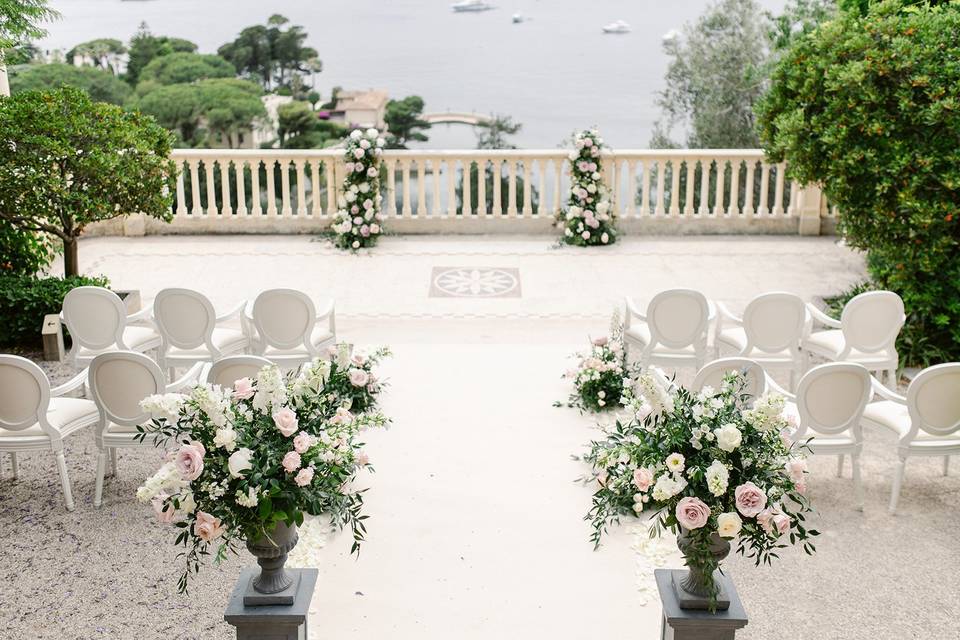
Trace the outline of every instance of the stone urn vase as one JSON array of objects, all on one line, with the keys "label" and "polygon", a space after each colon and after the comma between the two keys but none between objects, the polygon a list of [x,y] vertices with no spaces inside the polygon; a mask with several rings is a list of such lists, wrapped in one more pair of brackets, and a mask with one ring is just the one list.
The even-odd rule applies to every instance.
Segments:
[{"label": "stone urn vase", "polygon": [[677,544],[684,557],[687,570],[674,570],[672,577],[675,590],[681,608],[694,609],[724,610],[730,607],[722,575],[717,569],[721,561],[729,554],[731,547],[730,541],[713,532],[710,537],[710,559],[706,561],[701,557],[695,557],[691,554],[692,538],[688,530],[683,530],[677,540]]},{"label": "stone urn vase", "polygon": [[244,597],[244,605],[268,604],[292,604],[297,587],[295,578],[283,569],[289,553],[298,543],[298,534],[296,525],[288,525],[283,522],[279,522],[262,537],[247,541],[246,545],[251,554],[256,558],[261,570],[259,574],[253,577]]}]

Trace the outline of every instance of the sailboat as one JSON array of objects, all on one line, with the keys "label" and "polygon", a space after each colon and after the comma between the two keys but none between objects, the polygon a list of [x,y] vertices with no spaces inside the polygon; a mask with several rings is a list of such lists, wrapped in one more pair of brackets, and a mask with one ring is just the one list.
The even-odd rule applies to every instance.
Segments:
[{"label": "sailboat", "polygon": [[605,33],[614,34],[630,33],[631,29],[630,25],[626,22],[622,20],[618,20],[602,27],[602,31]]},{"label": "sailboat", "polygon": [[493,6],[486,3],[481,0],[462,0],[450,6],[456,12],[478,12],[493,9]]}]

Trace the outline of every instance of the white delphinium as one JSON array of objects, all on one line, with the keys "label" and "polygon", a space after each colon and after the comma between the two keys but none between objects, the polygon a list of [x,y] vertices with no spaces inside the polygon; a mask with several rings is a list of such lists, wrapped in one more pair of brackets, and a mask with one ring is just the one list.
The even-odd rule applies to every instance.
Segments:
[{"label": "white delphinium", "polygon": [[786,419],[782,416],[786,400],[778,393],[768,393],[756,400],[752,408],[743,412],[744,419],[757,429],[761,431],[780,430],[786,425]]},{"label": "white delphinium", "polygon": [[250,508],[258,506],[258,489],[254,487],[249,487],[247,492],[245,493],[241,490],[236,491],[236,501],[239,506]]},{"label": "white delphinium", "polygon": [[216,446],[224,449],[229,452],[234,450],[238,436],[237,432],[230,428],[222,428],[216,430],[213,441]]},{"label": "white delphinium", "polygon": [[161,466],[159,470],[147,479],[142,486],[137,489],[136,496],[139,501],[144,503],[149,502],[160,493],[176,493],[187,484],[181,477],[176,468],[174,462],[168,462]]},{"label": "white delphinium", "polygon": [[653,374],[645,373],[638,376],[636,386],[636,395],[643,397],[652,408],[654,413],[657,415],[673,413],[674,407],[674,401],[672,396],[669,392]]},{"label": "white delphinium", "polygon": [[720,496],[724,494],[728,488],[729,474],[729,470],[724,464],[716,460],[706,469],[705,476],[708,488],[713,496]]},{"label": "white delphinium", "polygon": [[140,408],[144,411],[151,414],[156,417],[160,417],[172,422],[176,421],[182,409],[186,396],[178,393],[167,393],[163,394],[156,394],[148,396],[140,401]]},{"label": "white delphinium", "polygon": [[252,401],[253,408],[259,411],[273,413],[283,407],[287,401],[287,392],[283,377],[278,367],[274,366],[268,366],[261,369],[257,376],[256,385],[256,392]]}]

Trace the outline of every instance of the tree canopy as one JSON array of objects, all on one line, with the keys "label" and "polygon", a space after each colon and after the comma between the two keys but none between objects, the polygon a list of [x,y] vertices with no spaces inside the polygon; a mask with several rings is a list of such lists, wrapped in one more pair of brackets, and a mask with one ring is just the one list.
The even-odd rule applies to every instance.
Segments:
[{"label": "tree canopy", "polygon": [[302,26],[292,25],[284,29],[290,20],[276,13],[269,18],[266,25],[255,25],[243,29],[235,40],[220,47],[217,53],[232,63],[241,74],[260,83],[266,91],[280,87],[290,87],[302,74],[319,72],[322,68],[315,49],[305,46],[307,35]]},{"label": "tree canopy", "polygon": [[146,23],[141,23],[137,33],[131,38],[126,73],[126,80],[132,86],[136,86],[139,81],[141,71],[155,58],[180,52],[193,53],[198,49],[196,44],[184,39],[162,36],[156,36],[151,34]]},{"label": "tree canopy", "polygon": [[266,117],[266,111],[260,97],[262,92],[259,86],[243,80],[232,78],[219,78],[198,81],[194,83],[161,86],[141,97],[135,104],[141,111],[154,117],[160,124],[177,133],[181,144],[192,147],[224,144],[230,147],[240,146],[238,134],[255,125],[257,120]]},{"label": "tree canopy", "polygon": [[200,80],[214,78],[235,78],[236,70],[232,64],[218,55],[187,52],[176,52],[154,58],[141,71],[139,77],[139,83],[155,83],[161,85],[188,83]]},{"label": "tree canopy", "polygon": [[522,124],[514,121],[509,115],[493,114],[489,120],[480,122],[477,126],[476,132],[478,149],[515,149],[515,145],[509,142],[507,136],[516,135],[522,128]]},{"label": "tree canopy", "polygon": [[904,298],[909,320],[901,336],[901,354],[916,364],[960,358],[960,76],[960,5],[917,6],[893,0],[870,5],[866,14],[848,10],[798,40],[787,51],[773,73],[771,89],[758,108],[761,137],[772,162],[787,161],[789,175],[803,183],[819,182],[829,200],[840,209],[839,228],[851,246],[867,251],[869,268],[877,285],[894,290]]},{"label": "tree canopy", "polygon": [[120,40],[108,38],[102,38],[85,42],[77,45],[68,51],[65,57],[68,63],[74,64],[76,56],[85,56],[91,59],[94,66],[108,71],[115,72],[121,55],[126,53],[127,49]]},{"label": "tree canopy", "polygon": [[414,95],[398,100],[391,100],[387,103],[384,118],[388,130],[387,143],[388,148],[401,149],[406,148],[409,141],[426,142],[428,138],[424,131],[430,128],[430,123],[422,119],[424,100],[419,96]]},{"label": "tree canopy", "polygon": [[12,68],[10,80],[12,94],[28,91],[54,89],[66,86],[74,87],[87,93],[91,99],[118,105],[124,104],[132,93],[129,86],[110,72],[91,67],[79,67],[62,63],[51,63],[49,64],[35,64]]},{"label": "tree canopy", "polygon": [[281,105],[278,109],[278,135],[281,148],[297,149],[318,148],[323,148],[343,138],[347,133],[346,127],[334,122],[318,119],[317,114],[307,102],[294,101]]},{"label": "tree canopy", "polygon": [[60,13],[49,7],[48,0],[0,0],[0,56],[4,50],[25,42],[43,37],[47,32],[40,24],[59,18]]},{"label": "tree canopy", "polygon": [[162,219],[170,219],[177,167],[169,160],[171,135],[149,117],[101,102],[95,102],[83,91],[69,86],[53,91],[29,91],[0,100],[0,131],[4,132],[5,144],[0,145],[0,219],[24,231],[53,234],[64,242],[65,276],[75,275],[78,271],[77,240],[88,224],[139,212]]}]

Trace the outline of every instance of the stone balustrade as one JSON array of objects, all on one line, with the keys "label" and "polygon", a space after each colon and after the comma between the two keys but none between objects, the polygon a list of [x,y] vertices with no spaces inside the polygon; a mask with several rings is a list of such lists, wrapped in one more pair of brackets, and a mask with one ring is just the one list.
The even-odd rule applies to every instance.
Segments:
[{"label": "stone balustrade", "polygon": [[[785,179],[784,166],[765,163],[761,150],[683,150],[619,150],[604,153],[603,172],[622,231],[641,234],[798,233],[809,235],[833,232],[837,215],[814,185],[803,188]],[[390,232],[408,233],[551,233],[555,213],[564,207],[569,186],[567,150],[540,150],[384,151],[381,173],[385,226]],[[342,150],[189,150],[175,150],[172,156],[180,168],[172,223],[134,217],[100,226],[92,232],[134,235],[146,233],[311,233],[325,230],[337,208],[337,190],[343,175]]]}]

